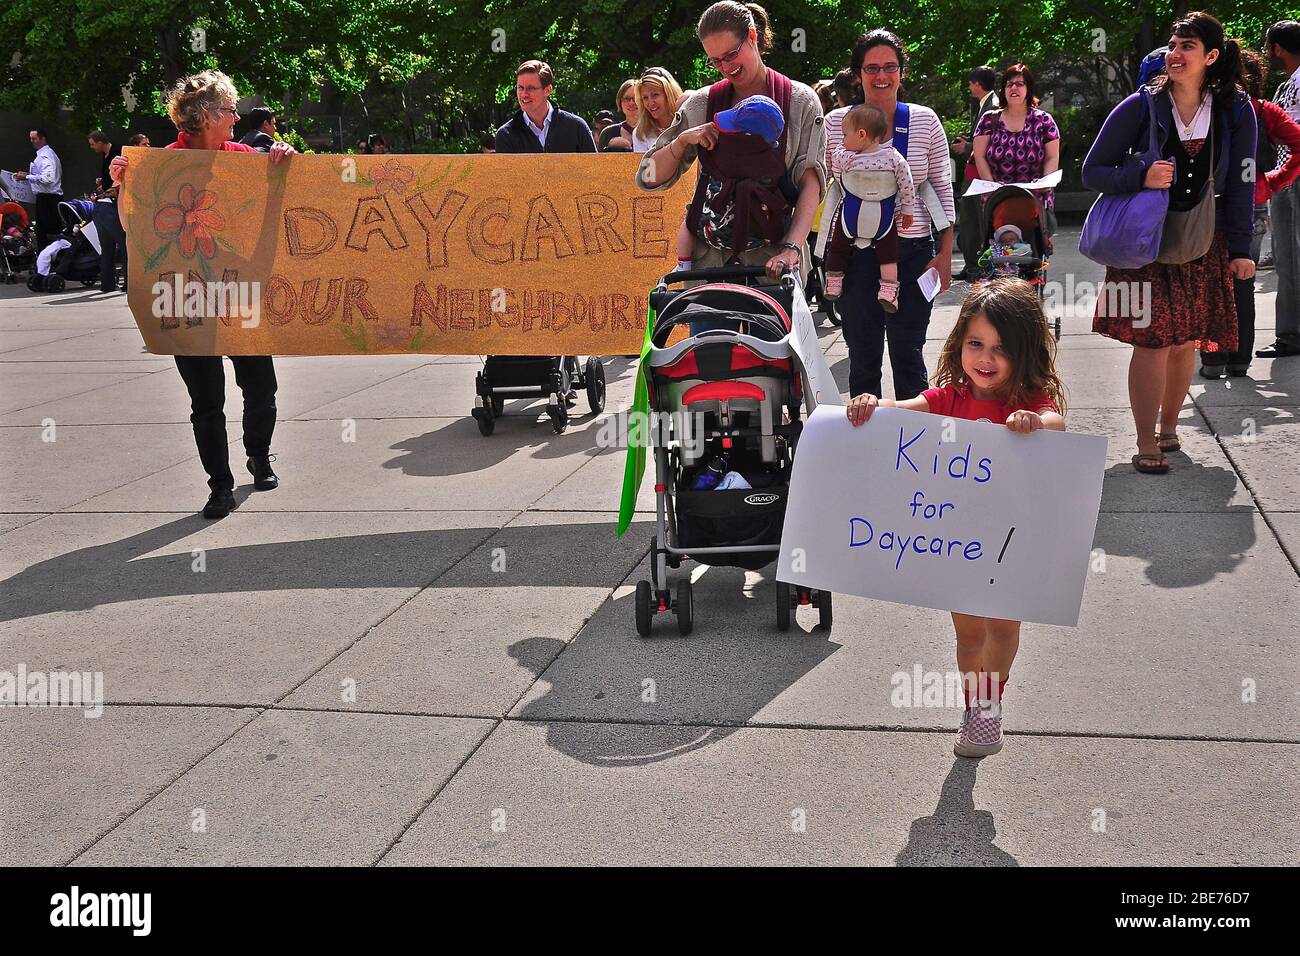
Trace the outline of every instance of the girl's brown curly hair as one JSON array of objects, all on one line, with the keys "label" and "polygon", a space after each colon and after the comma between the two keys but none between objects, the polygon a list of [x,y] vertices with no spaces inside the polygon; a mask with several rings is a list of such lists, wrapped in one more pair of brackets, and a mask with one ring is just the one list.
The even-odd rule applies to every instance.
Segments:
[{"label": "girl's brown curly hair", "polygon": [[962,367],[962,349],[973,316],[983,315],[998,333],[1002,348],[1012,366],[1006,393],[1000,397],[1006,404],[1022,407],[1032,393],[1041,390],[1051,399],[1059,413],[1064,415],[1066,410],[1065,389],[1055,368],[1056,347],[1041,301],[1030,284],[1016,277],[999,277],[971,291],[963,303],[955,326],[945,343],[932,381],[937,386],[952,385],[970,387],[970,382]]}]

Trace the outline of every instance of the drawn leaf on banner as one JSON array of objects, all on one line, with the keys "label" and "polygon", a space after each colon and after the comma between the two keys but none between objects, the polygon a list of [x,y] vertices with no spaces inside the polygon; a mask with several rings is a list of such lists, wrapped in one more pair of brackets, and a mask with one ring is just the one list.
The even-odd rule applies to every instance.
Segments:
[{"label": "drawn leaf on banner", "polygon": [[146,262],[144,269],[147,271],[154,268],[171,246],[171,242],[169,241],[161,246]]}]

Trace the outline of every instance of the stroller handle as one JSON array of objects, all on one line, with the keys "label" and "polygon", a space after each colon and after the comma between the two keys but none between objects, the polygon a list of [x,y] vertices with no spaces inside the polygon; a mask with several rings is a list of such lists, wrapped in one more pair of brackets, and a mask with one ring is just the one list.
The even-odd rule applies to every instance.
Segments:
[{"label": "stroller handle", "polygon": [[[736,279],[740,280],[765,277],[767,274],[765,266],[725,266],[714,268],[670,272],[661,278],[656,288],[664,291],[669,285],[690,281],[724,281]],[[781,285],[788,288],[792,287],[795,280],[793,271],[788,268],[782,272]]]}]

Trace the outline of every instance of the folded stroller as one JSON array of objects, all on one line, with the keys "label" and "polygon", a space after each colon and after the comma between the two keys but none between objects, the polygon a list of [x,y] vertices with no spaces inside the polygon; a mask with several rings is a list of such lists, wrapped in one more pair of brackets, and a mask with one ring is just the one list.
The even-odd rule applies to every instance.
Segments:
[{"label": "folded stroller", "polygon": [[[61,292],[69,281],[78,281],[87,287],[97,284],[100,276],[100,252],[85,231],[90,226],[93,213],[93,203],[83,200],[72,200],[59,203],[58,209],[64,230],[51,246],[61,246],[52,256],[44,256],[50,246],[37,258],[37,267],[32,273],[27,283],[29,290],[36,292]],[[42,272],[42,258],[49,263]]]},{"label": "folded stroller", "polygon": [[[1049,266],[1048,258],[1052,251],[1052,244],[1044,229],[1044,215],[1039,199],[1031,191],[1015,185],[1004,185],[990,194],[983,208],[981,218],[982,234],[985,251],[978,260],[985,280],[994,276],[996,264],[1009,264],[1015,266],[1015,274],[1035,287],[1041,300],[1044,296],[1045,272]],[[1008,226],[1017,226],[1024,243],[1031,247],[1028,255],[1000,256],[995,264],[989,256],[990,248],[1000,230]],[[1059,340],[1061,328],[1061,319],[1058,313],[1054,321],[1054,336]]]},{"label": "folded stroller", "polygon": [[[652,428],[656,478],[656,534],[651,544],[651,581],[637,582],[635,610],[638,634],[649,636],[653,615],[672,609],[683,636],[693,629],[693,593],[689,578],[678,581],[675,596],[668,589],[667,568],[677,568],[686,556],[704,565],[759,569],[775,561],[779,552],[793,458],[802,425],[804,405],[811,411],[812,401],[790,339],[795,279],[787,275],[779,286],[745,284],[765,274],[761,267],[729,267],[668,274],[649,298],[655,316],[645,370],[650,408],[657,424]],[[815,604],[823,627],[831,625],[831,594],[776,582],[777,626],[787,631],[795,604]],[[702,279],[704,284],[670,292],[668,284]],[[692,333],[680,338],[683,325]]]}]

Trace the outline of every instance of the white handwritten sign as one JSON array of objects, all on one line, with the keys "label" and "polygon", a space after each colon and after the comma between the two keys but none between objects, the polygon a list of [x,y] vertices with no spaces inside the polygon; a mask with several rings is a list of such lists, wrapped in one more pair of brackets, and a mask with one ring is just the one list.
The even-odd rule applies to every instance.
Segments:
[{"label": "white handwritten sign", "polygon": [[1041,430],[1029,435],[1013,433],[1003,425],[968,421],[892,408],[879,408],[865,425],[854,429],[841,406],[818,408],[805,425],[796,453],[777,573],[778,580],[836,592],[982,616],[1076,626],[1100,504],[1106,447],[1105,437]]}]

